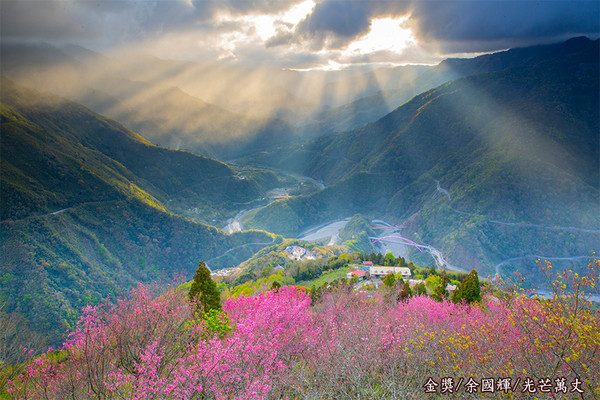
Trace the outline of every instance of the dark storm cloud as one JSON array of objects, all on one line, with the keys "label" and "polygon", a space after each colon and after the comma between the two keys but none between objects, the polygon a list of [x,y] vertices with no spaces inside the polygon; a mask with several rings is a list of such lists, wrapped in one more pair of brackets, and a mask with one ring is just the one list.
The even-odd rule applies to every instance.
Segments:
[{"label": "dark storm cloud", "polygon": [[276,13],[288,10],[294,5],[300,2],[299,0],[209,0],[194,0],[193,3],[198,9],[211,10],[226,10],[234,14],[263,13],[261,14]]},{"label": "dark storm cloud", "polygon": [[348,0],[325,0],[316,6],[311,14],[295,28],[295,41],[312,40],[312,48],[323,49],[340,48],[368,32],[370,21],[374,18],[390,16],[410,16],[408,23],[421,43],[438,45],[441,51],[465,52],[495,50],[501,48],[555,40],[576,35],[598,36],[599,26],[599,2],[592,0],[557,1],[553,0],[540,1],[524,0],[518,1],[500,0],[496,1],[472,0],[443,1],[437,0],[390,1],[380,0],[364,1]]},{"label": "dark storm cloud", "polygon": [[599,3],[595,1],[460,1],[453,2],[426,1],[416,3],[410,18],[410,23],[416,35],[423,43],[438,43],[443,51],[457,52],[472,51],[485,51],[557,40],[577,35],[598,36],[599,26]]},{"label": "dark storm cloud", "polygon": [[[357,38],[368,33],[370,28],[371,19],[379,15],[383,15],[388,13],[397,14],[402,11],[406,11],[406,6],[410,3],[400,2],[368,1],[336,0],[326,0],[317,4],[309,15],[297,25],[293,39],[287,41],[287,43],[296,42],[310,42],[310,47],[316,50],[325,49],[337,49],[342,48]],[[275,43],[285,43],[284,37],[278,38]]]},{"label": "dark storm cloud", "polygon": [[298,26],[300,30],[313,33],[332,33],[338,36],[345,37],[354,37],[355,35],[368,32],[370,21],[369,22],[370,6],[368,2],[356,1],[346,1],[334,0],[332,1],[326,1],[315,6],[312,13]]},{"label": "dark storm cloud", "polygon": [[1,26],[3,39],[65,40],[94,39],[108,46],[131,40],[141,40],[167,33],[177,32],[190,29],[205,30],[222,28],[221,24],[211,19],[220,12],[236,15],[271,13],[287,10],[301,0],[195,0],[191,1],[181,0],[138,1],[130,0],[3,0],[1,4]]},{"label": "dark storm cloud", "polygon": [[90,26],[89,21],[75,9],[64,3],[53,1],[27,1],[5,0],[0,5],[0,27],[3,39],[11,38],[56,40],[67,39],[74,37],[90,37],[97,28]]}]

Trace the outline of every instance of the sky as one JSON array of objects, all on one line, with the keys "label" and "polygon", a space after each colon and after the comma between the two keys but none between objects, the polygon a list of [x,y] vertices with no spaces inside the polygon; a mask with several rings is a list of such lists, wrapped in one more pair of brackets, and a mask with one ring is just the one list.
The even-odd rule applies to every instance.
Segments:
[{"label": "sky", "polygon": [[395,1],[373,0],[166,0],[150,1],[118,0],[2,0],[0,7],[2,41],[26,41],[56,44],[76,44],[101,52],[123,51],[147,53],[161,58],[190,60],[203,62],[221,60],[235,63],[264,64],[299,70],[323,69],[332,70],[364,65],[434,64],[445,58],[455,56],[467,57],[514,47],[555,42],[582,35],[597,39],[600,31],[600,3],[596,0],[543,1],[523,0],[419,0]]}]

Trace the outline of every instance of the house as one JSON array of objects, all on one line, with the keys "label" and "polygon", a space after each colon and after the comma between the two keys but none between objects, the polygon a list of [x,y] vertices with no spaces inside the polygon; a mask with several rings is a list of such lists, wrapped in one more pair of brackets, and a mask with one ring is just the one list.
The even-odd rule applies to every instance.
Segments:
[{"label": "house", "polygon": [[364,280],[366,277],[366,271],[362,270],[354,270],[356,271],[349,272],[346,274],[346,278],[348,279],[352,279],[353,277],[357,277],[359,281],[362,280]]},{"label": "house", "polygon": [[370,267],[368,266],[363,265],[359,264],[350,264],[349,267],[352,270],[362,270],[366,272],[369,272]]},{"label": "house", "polygon": [[411,277],[411,273],[410,269],[405,267],[387,266],[377,266],[373,265],[375,266],[371,266],[369,271],[371,276],[380,278],[384,277],[389,274],[395,274],[400,273],[403,279],[408,279]]},{"label": "house", "polygon": [[371,261],[364,261],[363,264],[365,266],[373,266],[373,262]]}]

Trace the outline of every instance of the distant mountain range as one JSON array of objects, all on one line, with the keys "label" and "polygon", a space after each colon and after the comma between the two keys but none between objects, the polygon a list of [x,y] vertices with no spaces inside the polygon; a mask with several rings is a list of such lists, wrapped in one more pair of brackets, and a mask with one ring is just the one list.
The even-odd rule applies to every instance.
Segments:
[{"label": "distant mountain range", "polygon": [[517,48],[491,54],[487,54],[472,58],[458,59],[460,58],[447,59],[436,65],[424,70],[418,69],[411,80],[399,79],[394,87],[384,85],[377,91],[321,113],[313,118],[315,122],[305,127],[305,130],[323,135],[328,133],[343,132],[359,128],[370,122],[376,121],[417,95],[447,82],[471,75],[501,71],[521,65],[536,64],[545,60],[550,61],[557,55],[568,53],[585,42],[588,38],[575,38],[567,42],[523,48]]},{"label": "distant mountain range", "polygon": [[425,66],[408,66],[350,73],[341,73],[338,80],[314,73],[307,76],[295,71],[281,71],[268,67],[247,67],[224,64],[203,64],[172,60],[163,60],[145,55],[122,54],[109,57],[78,46],[65,46],[60,48],[47,44],[21,44],[1,43],[0,51],[3,61],[2,74],[23,85],[61,95],[86,106],[98,113],[119,121],[155,144],[170,148],[187,149],[195,153],[226,160],[241,157],[256,151],[267,151],[276,147],[294,144],[331,132],[351,129],[378,118],[391,110],[388,104],[370,104],[365,115],[352,106],[351,117],[347,117],[345,109],[327,111],[331,105],[337,106],[383,90],[402,88],[413,95],[419,92],[411,90],[417,77],[429,68]]},{"label": "distant mountain range", "polygon": [[[196,153],[226,159],[277,146],[295,143],[300,140],[295,128],[281,119],[241,114],[210,103],[189,93],[206,81],[199,79],[203,72],[214,82],[221,82],[218,78],[198,67],[146,57],[139,57],[114,60],[80,48],[69,48],[69,54],[58,48],[48,45],[12,44],[2,43],[1,48],[3,75],[23,85],[61,95],[86,106],[98,113],[120,121],[155,144],[165,147],[190,150]],[[179,76],[178,71],[186,78],[197,83],[186,92],[177,86],[181,81],[169,78],[169,74]],[[241,94],[232,85],[222,88],[230,98],[237,98]],[[282,100],[281,104],[289,104],[292,108],[297,106],[298,101]],[[178,70],[186,67],[184,73]]]},{"label": "distant mountain range", "polygon": [[[493,274],[495,265],[506,259],[538,254],[567,258],[577,255],[588,255],[600,245],[600,206],[598,40],[577,38],[557,45],[520,49],[467,60],[445,62],[438,69],[454,68],[458,75],[472,74],[422,93],[379,120],[351,132],[320,137],[311,142],[256,156],[247,160],[305,174],[329,183],[329,187],[320,193],[274,203],[256,213],[248,225],[288,235],[324,220],[351,216],[355,211],[400,222],[411,221],[410,235],[443,250],[452,264],[478,268],[482,273]],[[418,79],[434,73],[430,70],[422,74]]]}]

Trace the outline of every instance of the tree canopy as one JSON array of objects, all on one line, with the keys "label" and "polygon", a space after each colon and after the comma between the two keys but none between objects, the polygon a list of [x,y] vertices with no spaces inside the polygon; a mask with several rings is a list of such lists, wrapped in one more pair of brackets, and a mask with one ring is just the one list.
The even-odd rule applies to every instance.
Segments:
[{"label": "tree canopy", "polygon": [[196,310],[206,313],[212,310],[216,310],[220,311],[222,308],[220,302],[220,294],[215,283],[210,276],[210,271],[204,262],[200,260],[200,262],[190,289],[189,296],[190,301],[196,306]]},{"label": "tree canopy", "polygon": [[463,280],[460,288],[457,288],[453,294],[452,299],[453,303],[458,303],[464,300],[466,303],[471,304],[471,303],[481,301],[480,285],[477,271],[473,269]]}]

